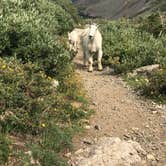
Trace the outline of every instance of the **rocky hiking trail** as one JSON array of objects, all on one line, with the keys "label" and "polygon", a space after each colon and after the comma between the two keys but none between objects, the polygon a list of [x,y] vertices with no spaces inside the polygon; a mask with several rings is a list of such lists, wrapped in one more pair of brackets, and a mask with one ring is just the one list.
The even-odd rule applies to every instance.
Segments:
[{"label": "rocky hiking trail", "polygon": [[114,166],[118,165],[125,166],[129,165],[166,166],[166,106],[156,104],[137,95],[126,84],[121,77],[115,75],[111,75],[108,68],[100,72],[96,70],[90,74],[82,65],[82,56],[77,56],[74,61],[77,67],[77,71],[81,77],[89,98],[92,102],[91,108],[95,110],[95,112],[90,118],[85,128],[86,131],[82,134],[74,138],[75,152],[72,154],[67,154],[70,165],[77,166]]}]

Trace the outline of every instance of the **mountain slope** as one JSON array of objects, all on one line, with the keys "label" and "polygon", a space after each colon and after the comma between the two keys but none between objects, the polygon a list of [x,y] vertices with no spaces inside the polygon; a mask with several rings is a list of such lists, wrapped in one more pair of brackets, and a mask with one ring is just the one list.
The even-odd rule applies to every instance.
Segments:
[{"label": "mountain slope", "polygon": [[81,15],[83,15],[93,17],[99,17],[115,19],[125,16],[126,17],[133,17],[143,13],[160,9],[161,10],[165,10],[166,8],[166,1],[164,0],[117,0],[119,1],[115,0],[74,0],[73,2],[75,3],[79,10]]}]

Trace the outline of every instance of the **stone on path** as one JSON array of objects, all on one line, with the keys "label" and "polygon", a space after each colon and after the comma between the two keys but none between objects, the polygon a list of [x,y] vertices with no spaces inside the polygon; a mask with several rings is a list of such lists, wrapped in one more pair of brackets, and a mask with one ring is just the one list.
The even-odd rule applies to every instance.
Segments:
[{"label": "stone on path", "polygon": [[83,150],[81,154],[73,156],[69,162],[69,165],[74,166],[127,166],[138,165],[142,166],[145,164],[143,160],[141,159],[140,155],[144,155],[146,154],[145,152],[137,142],[131,141],[126,141],[119,139],[121,138],[109,137],[102,137],[104,138],[100,138],[95,145],[92,145],[87,148]]},{"label": "stone on path", "polygon": [[136,75],[145,73],[145,74],[153,72],[155,70],[159,69],[159,64],[153,64],[155,65],[150,65],[141,67],[134,70],[132,74],[134,77]]}]

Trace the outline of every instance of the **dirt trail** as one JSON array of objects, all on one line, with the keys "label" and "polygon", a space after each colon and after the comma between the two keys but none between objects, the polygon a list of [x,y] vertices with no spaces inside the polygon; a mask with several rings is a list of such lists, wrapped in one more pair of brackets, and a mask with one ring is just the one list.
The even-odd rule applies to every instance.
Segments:
[{"label": "dirt trail", "polygon": [[149,154],[155,157],[155,161],[152,162],[153,165],[164,166],[166,165],[166,107],[158,105],[150,101],[142,101],[146,99],[141,98],[135,94],[133,92],[130,88],[126,86],[125,82],[120,77],[111,75],[109,71],[105,69],[101,72],[95,70],[92,74],[82,67],[82,60],[81,56],[77,56],[74,62],[77,66],[77,71],[83,79],[83,82],[89,96],[93,103],[91,107],[95,110],[95,114],[91,116],[88,129],[86,131],[82,136],[78,136],[74,138],[75,150],[89,146],[94,140],[104,136],[118,137],[122,139],[128,140],[130,139],[136,141],[141,144],[142,148]]}]

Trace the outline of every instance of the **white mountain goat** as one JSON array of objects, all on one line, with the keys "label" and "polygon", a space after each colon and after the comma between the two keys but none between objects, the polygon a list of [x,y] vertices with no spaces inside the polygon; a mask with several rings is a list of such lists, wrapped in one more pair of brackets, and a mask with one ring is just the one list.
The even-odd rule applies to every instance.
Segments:
[{"label": "white mountain goat", "polygon": [[101,70],[103,69],[101,61],[103,53],[102,50],[102,38],[101,34],[98,29],[98,26],[95,24],[90,24],[88,28],[84,29],[84,31],[81,36],[82,45],[83,49],[84,59],[84,64],[86,67],[87,63],[88,60],[89,64],[88,71],[91,72],[93,71],[93,54],[96,53],[98,54],[98,70],[102,71]]},{"label": "white mountain goat", "polygon": [[76,28],[71,32],[69,33],[68,31],[68,38],[70,51],[73,50],[75,52],[77,52],[79,48],[80,35],[81,35],[84,30],[85,29],[80,29]]}]

